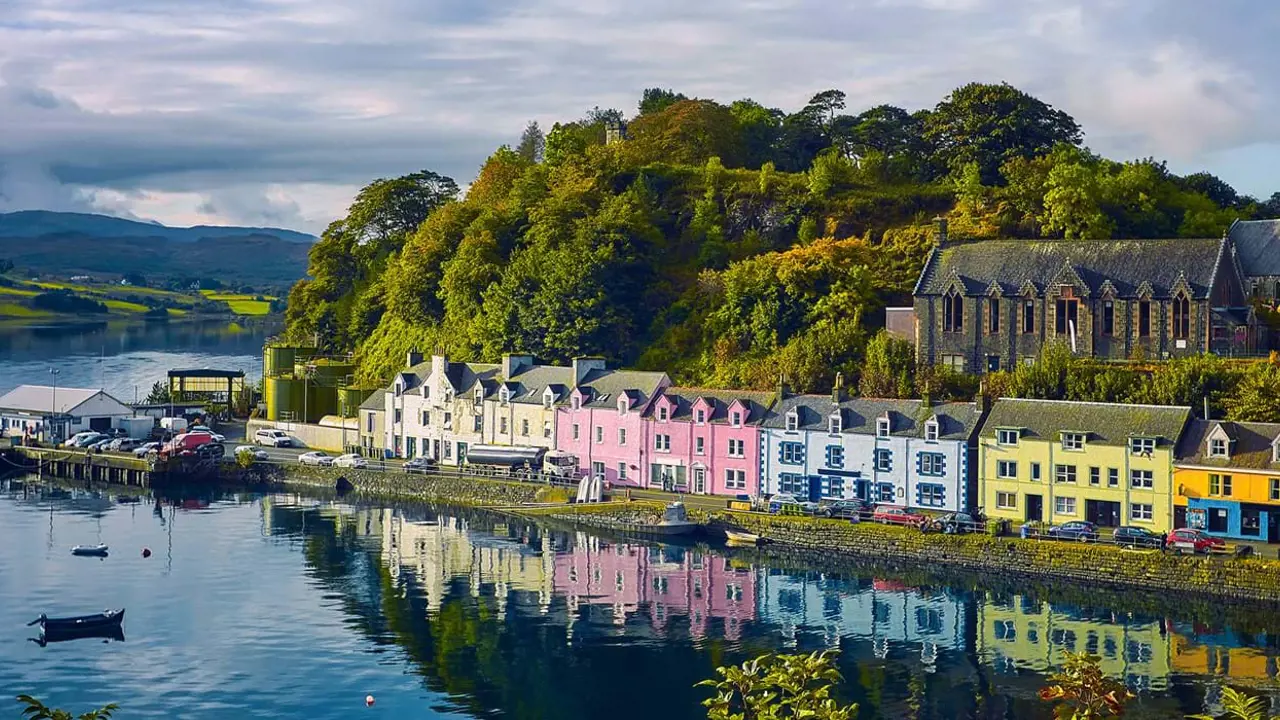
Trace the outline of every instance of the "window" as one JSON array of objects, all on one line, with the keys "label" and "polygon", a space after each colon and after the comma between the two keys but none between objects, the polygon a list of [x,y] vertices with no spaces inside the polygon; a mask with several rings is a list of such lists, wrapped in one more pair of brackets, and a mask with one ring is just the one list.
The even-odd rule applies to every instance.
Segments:
[{"label": "window", "polygon": [[697,424],[704,424],[706,417],[705,410],[699,408],[695,413],[695,420]]},{"label": "window", "polygon": [[1076,465],[1055,464],[1055,482],[1060,483],[1076,483]]},{"label": "window", "polygon": [[946,332],[961,332],[963,329],[963,298],[955,291],[953,290],[943,297],[943,330]]},{"label": "window", "polygon": [[667,434],[657,434],[655,437],[655,450],[661,452],[670,452],[670,444],[671,436]]},{"label": "window", "polygon": [[1131,454],[1146,455],[1152,454],[1155,448],[1155,442],[1154,438],[1132,437],[1129,441],[1130,450]]},{"label": "window", "polygon": [[740,458],[745,457],[745,442],[741,439],[731,439],[728,440],[728,456],[731,457]]},{"label": "window", "polygon": [[839,413],[834,413],[829,418],[829,434],[839,434],[842,430],[842,420]]},{"label": "window", "polygon": [[421,424],[425,426],[430,425],[430,412],[425,410],[421,411]]},{"label": "window", "polygon": [[736,411],[731,414],[731,425],[734,427],[740,427],[742,423],[742,415],[740,411]]},{"label": "window", "polygon": [[890,503],[895,502],[895,487],[893,483],[878,483],[876,491],[877,495],[874,501],[882,503]]},{"label": "window", "polygon": [[695,437],[695,454],[700,455],[704,455],[705,453],[704,443],[705,439],[702,437]]},{"label": "window", "polygon": [[785,427],[787,431],[796,431],[798,428],[798,413],[792,411],[787,414],[785,420]]},{"label": "window", "polygon": [[617,470],[618,480],[621,482],[625,482],[627,478],[627,463],[623,462],[619,462],[617,466]]},{"label": "window", "polygon": [[1153,489],[1153,470],[1139,470],[1135,469],[1130,471],[1131,481],[1131,487],[1137,489]]},{"label": "window", "polygon": [[617,409],[620,416],[625,416],[629,408],[629,403],[625,395],[619,397],[617,403]]},{"label": "window", "polygon": [[890,436],[890,420],[887,418],[877,418],[877,437],[886,438]]},{"label": "window", "polygon": [[1056,333],[1060,335],[1074,334],[1078,324],[1078,300],[1074,298],[1059,298],[1056,302]]},{"label": "window", "polygon": [[596,444],[602,444],[604,437],[604,428],[601,426],[595,426],[595,440]]},{"label": "window", "polygon": [[580,428],[579,424],[575,423],[572,426],[572,436],[573,440],[580,440]]},{"label": "window", "polygon": [[504,386],[500,389],[499,394],[499,398],[500,404],[505,405],[510,401],[511,394],[510,389]]},{"label": "window", "polygon": [[938,484],[921,484],[917,486],[918,496],[918,505],[926,507],[941,507],[945,505],[945,486]]},{"label": "window", "polygon": [[444,459],[451,459],[452,455],[452,443],[446,442],[443,445],[443,455]]},{"label": "window", "polygon": [[1209,474],[1209,494],[1215,496],[1232,496],[1232,475],[1227,475]]},{"label": "window", "polygon": [[880,472],[889,472],[892,468],[892,452],[887,449],[877,449],[874,456],[875,460],[875,469]]},{"label": "window", "polygon": [[597,462],[592,462],[592,473],[593,477],[600,477],[604,476],[605,472],[605,466],[603,462]]},{"label": "window", "polygon": [[803,444],[795,442],[784,442],[780,444],[780,463],[798,465],[804,463],[805,453]]},{"label": "window", "polygon": [[453,400],[453,390],[450,388],[445,388],[443,395],[443,399],[444,403],[451,403]]},{"label": "window", "polygon": [[626,445],[626,428],[618,428],[618,443],[621,447]]},{"label": "window", "polygon": [[1114,303],[1110,300],[1104,300],[1102,306],[1102,335],[1106,336],[1110,336],[1114,335]]},{"label": "window", "polygon": [[483,415],[475,415],[473,418],[473,431],[476,433],[481,433],[483,430]]},{"label": "window", "polygon": [[939,436],[939,422],[931,420],[926,422],[925,427],[925,437],[926,441],[937,441]]},{"label": "window", "polygon": [[1017,494],[1010,492],[997,492],[996,501],[997,508],[1002,509],[1016,509],[1017,505]]},{"label": "window", "polygon": [[578,396],[574,396],[571,400],[571,406],[574,411],[580,410],[581,406],[581,398]]},{"label": "window", "polygon": [[1096,486],[1100,485],[1101,479],[1101,469],[1098,467],[1089,467],[1089,485]]},{"label": "window", "polygon": [[1085,437],[1083,433],[1063,433],[1062,438],[1062,446],[1063,450],[1074,451],[1079,451],[1084,449]]},{"label": "window", "polygon": [[394,395],[399,398],[402,394],[403,389],[403,385],[399,382],[397,382],[394,387]]},{"label": "window", "polygon": [[1059,515],[1074,516],[1076,513],[1076,498],[1072,497],[1067,497],[1059,496],[1055,498],[1055,503],[1054,514]]},{"label": "window", "polygon": [[402,412],[400,408],[395,408],[393,414],[393,422],[397,424],[402,423]]},{"label": "window", "polygon": [[552,407],[554,400],[554,395],[549,388],[543,393],[543,405],[544,409],[549,409]]},{"label": "window", "polygon": [[[374,429],[374,413],[371,412],[366,415],[366,433],[372,433]],[[7,418],[4,421],[4,427],[7,428],[9,422]]]},{"label": "window", "polygon": [[800,474],[788,473],[781,473],[779,476],[779,492],[783,493],[794,494],[801,497],[808,497],[808,482],[806,477]]},{"label": "window", "polygon": [[443,427],[446,429],[452,429],[452,414],[449,412],[445,412],[443,420]]},{"label": "window", "polygon": [[1035,331],[1035,302],[1031,299],[1026,299],[1023,304],[1022,332],[1025,334],[1033,334]]},{"label": "window", "polygon": [[483,403],[484,393],[483,387],[477,386],[473,394],[473,403],[477,405]]},{"label": "window", "polygon": [[1173,321],[1172,334],[1175,339],[1186,339],[1189,337],[1190,319],[1190,305],[1189,300],[1185,294],[1180,293],[1173,299],[1172,306],[1172,311]]},{"label": "window", "polygon": [[1225,458],[1229,457],[1227,440],[1219,438],[1212,438],[1209,442],[1209,457],[1216,457]]},{"label": "window", "polygon": [[658,407],[658,420],[661,422],[666,422],[668,419],[668,408],[664,406]]},{"label": "window", "polygon": [[522,419],[521,424],[521,432],[522,436],[529,436],[529,421],[526,419]]},{"label": "window", "polygon": [[1119,483],[1119,468],[1108,468],[1108,487],[1117,487]]},{"label": "window", "polygon": [[1017,461],[1001,460],[997,462],[997,478],[1002,479],[1017,479]]},{"label": "window", "polygon": [[726,488],[731,489],[744,489],[746,485],[745,479],[746,475],[745,470],[735,469],[726,469]]},{"label": "window", "polygon": [[1275,501],[1280,500],[1280,478],[1270,478],[1270,500]]},{"label": "window", "polygon": [[1041,466],[1039,462],[1032,462],[1030,465],[1030,481],[1037,482],[1041,480]]},{"label": "window", "polygon": [[1134,521],[1145,522],[1149,522],[1153,520],[1153,504],[1144,504],[1136,503],[1130,505],[1130,519]]},{"label": "window", "polygon": [[830,476],[822,478],[821,489],[822,497],[831,498],[844,498],[844,478],[836,476]]},{"label": "window", "polygon": [[1150,337],[1151,321],[1150,323],[1151,303],[1147,300],[1141,300],[1138,304],[1138,331],[1139,337]]},{"label": "window", "polygon": [[1009,429],[1001,429],[997,431],[997,445],[1015,446],[1018,444],[1019,434],[1017,430]]},{"label": "window", "polygon": [[500,434],[506,434],[508,426],[507,418],[501,417],[499,424],[499,430]]},{"label": "window", "polygon": [[844,468],[844,448],[840,445],[830,445],[826,447],[826,466],[830,468]]},{"label": "window", "polygon": [[988,333],[994,335],[999,333],[1000,329],[999,300],[996,298],[990,298],[988,301]]},{"label": "window", "polygon": [[1242,507],[1241,514],[1240,534],[1246,536],[1259,537],[1261,530],[1261,512],[1255,507]]},{"label": "window", "polygon": [[548,420],[544,422],[543,438],[551,438],[553,433],[552,430],[552,421]]},{"label": "window", "polygon": [[919,461],[918,474],[926,476],[941,476],[945,474],[945,455],[938,453],[919,453],[918,457]]}]

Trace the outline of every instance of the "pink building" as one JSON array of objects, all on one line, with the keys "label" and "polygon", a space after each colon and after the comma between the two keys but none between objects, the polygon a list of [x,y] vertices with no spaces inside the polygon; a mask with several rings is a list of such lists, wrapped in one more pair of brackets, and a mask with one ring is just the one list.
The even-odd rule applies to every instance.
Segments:
[{"label": "pink building", "polygon": [[697,494],[738,495],[757,495],[761,493],[760,482],[761,421],[776,397],[771,393],[706,390],[668,386],[654,401],[645,417],[651,452],[646,477],[649,486]]},{"label": "pink building", "polygon": [[655,398],[671,382],[665,373],[609,370],[600,358],[576,358],[573,362],[574,385],[569,394],[568,405],[558,407],[556,413],[556,449],[576,455],[581,474],[602,475],[606,482],[614,486],[642,486],[648,451],[644,414]]}]

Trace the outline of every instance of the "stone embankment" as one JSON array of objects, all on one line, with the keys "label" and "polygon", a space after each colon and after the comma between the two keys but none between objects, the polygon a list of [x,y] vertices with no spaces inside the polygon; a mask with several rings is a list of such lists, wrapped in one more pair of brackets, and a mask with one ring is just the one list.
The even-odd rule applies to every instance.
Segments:
[{"label": "stone embankment", "polygon": [[497,507],[534,503],[545,486],[533,483],[510,482],[455,475],[417,474],[295,465],[274,466],[255,466],[247,470],[230,471],[225,480],[252,485],[262,485],[331,493],[339,491],[339,478],[344,479],[351,486],[345,490],[351,497],[395,501],[415,501],[477,507]]}]

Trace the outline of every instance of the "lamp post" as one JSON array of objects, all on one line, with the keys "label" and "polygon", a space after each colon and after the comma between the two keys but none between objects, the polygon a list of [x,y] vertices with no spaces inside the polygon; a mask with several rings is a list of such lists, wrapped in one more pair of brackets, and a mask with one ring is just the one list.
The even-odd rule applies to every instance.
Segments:
[{"label": "lamp post", "polygon": [[57,382],[57,378],[61,370],[50,367],[48,372],[52,377],[52,405],[53,425],[55,429],[50,435],[55,443],[61,440],[57,433],[56,428],[60,426],[57,424],[58,408],[56,401]]}]

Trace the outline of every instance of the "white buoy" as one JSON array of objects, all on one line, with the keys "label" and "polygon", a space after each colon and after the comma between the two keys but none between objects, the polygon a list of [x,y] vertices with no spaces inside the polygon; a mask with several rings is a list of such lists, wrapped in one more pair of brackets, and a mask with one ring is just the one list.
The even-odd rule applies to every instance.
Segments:
[{"label": "white buoy", "polygon": [[372,707],[375,702],[375,698],[371,695],[367,695],[365,699],[366,705],[368,707]]}]

